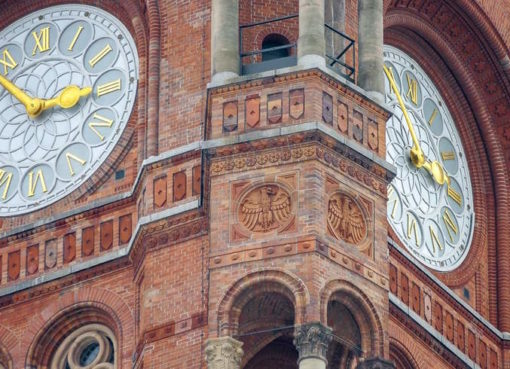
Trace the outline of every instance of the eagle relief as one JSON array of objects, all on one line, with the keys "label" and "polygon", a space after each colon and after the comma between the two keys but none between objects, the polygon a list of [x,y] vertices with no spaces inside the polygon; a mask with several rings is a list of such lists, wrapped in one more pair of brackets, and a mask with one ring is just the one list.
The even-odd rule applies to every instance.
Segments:
[{"label": "eagle relief", "polygon": [[291,209],[291,199],[289,193],[281,187],[275,184],[266,184],[255,188],[248,193],[241,201],[239,209],[239,220],[247,229],[253,232],[257,232],[266,233],[285,226],[291,219],[292,212]]},{"label": "eagle relief", "polygon": [[330,231],[336,238],[352,244],[358,245],[367,237],[367,226],[364,214],[360,207],[354,198],[344,193],[336,192],[330,198],[328,206],[328,227]]}]

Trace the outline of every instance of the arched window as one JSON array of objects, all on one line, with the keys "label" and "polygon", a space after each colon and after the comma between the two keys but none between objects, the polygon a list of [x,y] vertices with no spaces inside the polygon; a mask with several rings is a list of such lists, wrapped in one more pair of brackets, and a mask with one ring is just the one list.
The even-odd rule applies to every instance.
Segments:
[{"label": "arched window", "polygon": [[282,46],[289,45],[289,48],[282,48],[265,52],[262,53],[262,61],[267,61],[287,57],[290,55],[290,43],[288,39],[282,35],[274,33],[266,36],[262,43],[262,50],[264,50]]},{"label": "arched window", "polygon": [[116,342],[112,331],[108,328],[99,324],[88,324],[73,331],[66,337],[58,347],[51,360],[51,368],[60,369],[77,369],[81,368],[94,369],[116,369],[115,356]]}]

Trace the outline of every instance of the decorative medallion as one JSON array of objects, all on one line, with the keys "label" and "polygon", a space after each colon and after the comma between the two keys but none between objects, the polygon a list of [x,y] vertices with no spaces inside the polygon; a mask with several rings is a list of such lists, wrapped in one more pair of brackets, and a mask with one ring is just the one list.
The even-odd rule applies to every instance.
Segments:
[{"label": "decorative medallion", "polygon": [[253,189],[246,194],[240,203],[239,212],[239,218],[242,225],[252,232],[256,232],[267,233],[288,224],[292,217],[291,204],[291,199],[289,193],[284,189],[278,185],[274,184],[264,184]]},{"label": "decorative medallion", "polygon": [[335,192],[330,198],[328,206],[328,227],[330,231],[336,238],[352,244],[359,245],[367,236],[367,223],[363,212],[355,199],[345,193],[339,192]]}]

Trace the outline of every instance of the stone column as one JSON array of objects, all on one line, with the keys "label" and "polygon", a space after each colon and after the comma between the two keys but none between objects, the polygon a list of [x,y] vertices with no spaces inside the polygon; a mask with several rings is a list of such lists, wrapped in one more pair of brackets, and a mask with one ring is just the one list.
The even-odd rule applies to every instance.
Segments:
[{"label": "stone column", "polygon": [[327,327],[317,322],[304,324],[295,328],[294,337],[294,343],[299,353],[299,357],[298,361],[299,369],[326,369],[327,365],[327,361],[326,357],[329,344],[332,339],[332,329]]},{"label": "stone column", "polygon": [[383,0],[359,0],[358,5],[358,18],[359,22],[358,35],[358,63],[359,67],[358,78],[358,85],[367,91],[370,96],[381,102],[384,102],[384,87],[383,64]]},{"label": "stone column", "polygon": [[377,358],[371,358],[365,360],[359,364],[356,368],[357,369],[395,369],[395,365],[391,362],[383,359]]},{"label": "stone column", "polygon": [[211,58],[212,78],[213,82],[220,82],[226,79],[238,76],[240,72],[239,37],[239,9],[238,0],[212,0],[211,33]]},{"label": "stone column", "polygon": [[207,367],[209,369],[240,369],[242,359],[244,352],[242,348],[243,343],[228,336],[211,339],[207,339],[205,343],[205,351]]},{"label": "stone column", "polygon": [[313,66],[320,65],[325,66],[325,45],[324,22],[324,0],[299,0],[299,28],[298,51],[298,64],[304,66]]}]

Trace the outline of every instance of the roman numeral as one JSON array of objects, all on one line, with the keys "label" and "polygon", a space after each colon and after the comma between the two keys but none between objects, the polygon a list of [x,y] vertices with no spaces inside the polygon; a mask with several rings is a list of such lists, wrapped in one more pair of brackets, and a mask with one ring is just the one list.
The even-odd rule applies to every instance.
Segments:
[{"label": "roman numeral", "polygon": [[31,33],[34,37],[35,43],[33,50],[32,55],[35,55],[37,50],[39,50],[39,52],[44,52],[49,50],[49,40],[50,32],[49,27],[45,27],[40,30],[38,35],[35,31]]},{"label": "roman numeral", "polygon": [[454,189],[450,186],[448,186],[447,192],[449,197],[451,197],[460,207],[462,204],[462,198],[460,194]]},{"label": "roman numeral", "polygon": [[68,152],[66,154],[66,158],[68,166],[71,176],[74,176],[75,174],[73,167],[71,163],[71,159],[77,162],[83,166],[85,165],[86,161]]},{"label": "roman numeral", "polygon": [[443,160],[453,160],[455,159],[455,155],[454,152],[450,152],[450,151],[448,152],[441,152],[441,156]]},{"label": "roman numeral", "polygon": [[417,105],[418,99],[418,84],[416,80],[411,78],[407,73],[406,76],[408,84],[408,91],[406,95],[406,97],[411,99],[412,102],[416,105]]},{"label": "roman numeral", "polygon": [[29,197],[33,197],[35,193],[35,190],[40,179],[42,190],[44,193],[47,192],[47,188],[45,182],[43,174],[42,169],[39,169],[36,174],[35,177],[35,181],[34,178],[34,173],[32,170],[29,174],[29,182],[28,195]]},{"label": "roman numeral", "polygon": [[443,246],[440,241],[437,235],[433,229],[431,228],[433,227],[429,227],[430,234],[432,242],[433,253],[437,252],[436,251],[436,245],[437,245],[439,250],[443,250]]},{"label": "roman numeral", "polygon": [[17,64],[8,50],[9,49],[5,49],[2,54],[2,58],[0,60],[0,64],[3,64],[4,70],[4,75],[7,75],[8,71],[8,68],[13,69],[17,66]]},{"label": "roman numeral", "polygon": [[[391,201],[393,204],[391,214],[392,219],[395,219],[395,214],[397,202],[397,201],[396,197],[393,201]],[[389,187],[388,192],[388,197],[392,197],[394,191],[393,187]]]},{"label": "roman numeral", "polygon": [[89,60],[89,64],[92,68],[93,67],[105,56],[111,51],[112,51],[110,44],[107,44],[101,51],[92,58]]},{"label": "roman numeral", "polygon": [[410,239],[412,234],[414,235],[415,242],[416,246],[419,246],[419,240],[417,230],[417,223],[415,218],[413,217],[408,213],[407,216],[407,238]]},{"label": "roman numeral", "polygon": [[93,117],[94,118],[99,120],[102,122],[89,122],[88,125],[89,127],[100,139],[102,141],[104,140],[104,136],[95,128],[100,127],[106,127],[110,128],[113,124],[113,120],[107,118],[95,113]]},{"label": "roman numeral", "polygon": [[8,173],[0,168],[0,188],[5,185],[5,187],[1,197],[4,201],[7,197],[8,191],[11,183],[13,174],[12,173]]},{"label": "roman numeral", "polygon": [[83,26],[79,26],[76,33],[71,42],[68,48],[68,51],[72,51],[76,42],[78,39],[83,29]]},{"label": "roman numeral", "polygon": [[[390,68],[386,68],[388,72],[389,76],[389,79],[395,83],[396,86],[395,78],[394,77],[393,70],[390,66]],[[394,89],[392,84],[390,82],[390,90],[394,91],[395,93],[396,91]]]},{"label": "roman numeral", "polygon": [[117,90],[120,90],[121,86],[121,81],[122,80],[118,79],[117,80],[101,85],[97,87],[96,92],[97,97],[113,92]]},{"label": "roman numeral", "polygon": [[446,209],[442,217],[450,239],[452,243],[453,242],[453,238],[452,231],[455,235],[456,234],[458,233],[458,229],[450,214]]},{"label": "roman numeral", "polygon": [[436,109],[435,108],[428,121],[429,126],[430,125],[432,125],[438,113],[438,110]]}]

